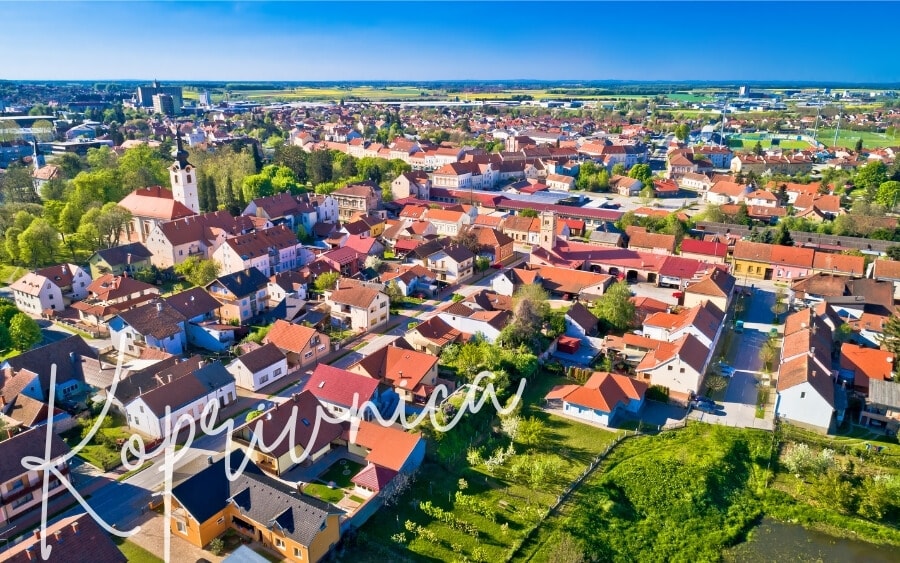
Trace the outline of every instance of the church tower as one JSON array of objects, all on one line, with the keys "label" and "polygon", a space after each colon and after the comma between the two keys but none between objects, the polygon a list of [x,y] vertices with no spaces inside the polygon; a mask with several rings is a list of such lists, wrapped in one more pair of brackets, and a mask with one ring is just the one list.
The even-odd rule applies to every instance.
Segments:
[{"label": "church tower", "polygon": [[45,166],[45,161],[44,157],[39,148],[36,140],[32,141],[33,153],[33,164],[35,171]]},{"label": "church tower", "polygon": [[539,246],[545,250],[552,251],[556,245],[556,227],[557,225],[555,212],[551,211],[545,211],[540,213],[540,237]]},{"label": "church tower", "polygon": [[183,146],[180,134],[176,130],[176,143],[175,162],[169,167],[170,175],[170,183],[174,199],[180,202],[196,213],[200,213],[196,170],[187,160],[188,154]]}]

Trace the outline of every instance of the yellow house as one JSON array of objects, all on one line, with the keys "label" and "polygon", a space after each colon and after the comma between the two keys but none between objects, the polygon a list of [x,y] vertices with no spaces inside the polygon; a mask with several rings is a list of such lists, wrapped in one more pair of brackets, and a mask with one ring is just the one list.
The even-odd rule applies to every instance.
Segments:
[{"label": "yellow house", "polygon": [[[340,539],[340,510],[326,503],[302,494],[285,484],[265,475],[252,462],[237,479],[230,480],[226,473],[226,458],[222,458],[172,490],[172,534],[202,548],[228,529],[232,529],[251,541],[256,541],[282,554],[285,561],[316,562],[322,560]],[[239,466],[243,456],[239,451],[231,455],[231,470]]]}]

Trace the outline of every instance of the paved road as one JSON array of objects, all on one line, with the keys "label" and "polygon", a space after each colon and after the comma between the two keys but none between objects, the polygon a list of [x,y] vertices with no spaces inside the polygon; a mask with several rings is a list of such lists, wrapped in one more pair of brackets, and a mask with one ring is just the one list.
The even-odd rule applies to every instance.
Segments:
[{"label": "paved road", "polygon": [[[723,402],[724,415],[713,415],[695,411],[691,416],[706,421],[744,427],[770,428],[772,420],[756,419],[757,384],[762,376],[759,352],[768,337],[773,315],[772,310],[775,300],[774,292],[757,288],[750,297],[746,299],[746,307],[743,319],[745,324],[743,333],[733,333],[730,349],[724,352],[726,361],[736,370],[726,389]],[[724,330],[732,330],[729,326]]]}]

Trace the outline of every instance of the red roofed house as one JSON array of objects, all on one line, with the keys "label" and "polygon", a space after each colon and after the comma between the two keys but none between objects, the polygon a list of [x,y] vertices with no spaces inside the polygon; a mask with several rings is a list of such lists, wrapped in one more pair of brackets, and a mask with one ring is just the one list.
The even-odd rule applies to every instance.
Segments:
[{"label": "red roofed house", "polygon": [[181,202],[174,199],[172,191],[160,186],[152,186],[136,189],[117,204],[126,209],[131,213],[133,220],[123,235],[124,242],[137,241],[146,243],[152,231],[161,223],[195,215],[193,211]]},{"label": "red roofed house", "polygon": [[317,363],[320,358],[328,354],[330,350],[330,338],[326,335],[318,332],[314,329],[278,319],[271,326],[263,341],[264,344],[275,344],[286,356],[289,369],[299,369]]},{"label": "red roofed house", "polygon": [[[334,416],[343,416],[349,411],[367,420],[372,416],[370,410],[363,408],[367,402],[371,402],[374,407],[379,395],[378,390],[379,381],[375,379],[346,370],[323,364],[319,364],[312,373],[304,388],[315,396],[324,407]],[[383,413],[388,416],[393,413]]]},{"label": "red roofed house", "polygon": [[724,264],[727,254],[728,248],[727,244],[711,241],[703,241],[695,239],[683,238],[681,245],[680,256],[707,262]]},{"label": "red roofed house", "polygon": [[674,254],[676,243],[675,236],[659,233],[652,233],[641,227],[631,226],[626,231],[629,238],[628,248],[632,250],[642,250],[657,254]]},{"label": "red roofed house", "polygon": [[643,407],[645,393],[649,387],[647,383],[626,376],[604,372],[595,372],[584,385],[564,385],[554,387],[545,398],[550,404],[561,403],[563,412],[577,418],[604,425],[612,425],[625,413],[637,414]]},{"label": "red roofed house", "polygon": [[661,342],[658,348],[647,353],[636,368],[638,378],[649,384],[668,388],[670,400],[687,401],[691,394],[698,393],[712,353],[700,340],[688,333],[675,342]]},{"label": "red roofed house", "polygon": [[746,196],[751,192],[750,186],[723,180],[715,183],[706,193],[706,202],[711,204],[718,205],[733,203],[739,203],[745,200]]},{"label": "red roofed house", "polygon": [[884,259],[878,259],[873,263],[872,278],[879,281],[889,281],[893,283],[894,289],[894,299],[900,299],[900,261]]},{"label": "red roofed house", "polygon": [[[239,387],[256,391],[285,376],[288,372],[288,366],[287,359],[283,351],[273,343],[268,343],[261,346],[249,343],[242,348],[239,356],[226,367],[227,371],[235,378],[235,384]],[[252,346],[252,350],[247,348]]]},{"label": "red roofed house", "polygon": [[870,380],[890,381],[893,376],[894,354],[885,350],[863,347],[849,343],[843,343],[841,349],[839,378],[852,380],[853,390],[868,396]]},{"label": "red roofed house", "polygon": [[367,376],[392,387],[405,402],[423,404],[428,398],[437,382],[438,370],[438,358],[430,354],[398,347],[392,344],[380,349],[347,368],[351,372]]}]

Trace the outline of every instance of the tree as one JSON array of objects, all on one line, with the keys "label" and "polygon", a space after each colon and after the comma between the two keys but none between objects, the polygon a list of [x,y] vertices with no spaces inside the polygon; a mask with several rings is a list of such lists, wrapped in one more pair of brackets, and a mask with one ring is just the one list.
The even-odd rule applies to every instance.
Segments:
[{"label": "tree", "polygon": [[54,140],[55,136],[55,132],[53,124],[47,120],[36,120],[32,125],[32,131],[36,140],[40,142],[48,142]]},{"label": "tree", "polygon": [[53,164],[59,168],[62,175],[65,179],[71,179],[84,169],[84,163],[80,157],[77,154],[66,152],[54,158]]},{"label": "tree", "polygon": [[7,167],[6,173],[0,176],[0,191],[3,203],[39,203],[39,198],[37,193],[35,193],[33,179],[31,173],[31,168],[15,163]]},{"label": "tree", "polygon": [[37,218],[18,236],[19,256],[23,263],[34,267],[53,263],[60,241],[58,232],[43,218]]},{"label": "tree", "polygon": [[247,176],[243,179],[242,187],[242,193],[244,202],[249,202],[257,198],[269,196],[273,194],[273,186],[271,177],[264,173]]},{"label": "tree", "polygon": [[[881,346],[895,355],[900,355],[900,318],[896,313],[891,315],[885,323],[883,328]],[[896,369],[896,361],[893,368]]]},{"label": "tree", "polygon": [[397,282],[391,281],[385,285],[384,293],[388,296],[390,304],[395,306],[400,304],[404,302],[405,297]]},{"label": "tree", "polygon": [[894,260],[900,261],[900,245],[896,245],[886,248],[886,254],[887,258]]},{"label": "tree", "polygon": [[168,180],[168,161],[155,149],[145,144],[141,144],[127,150],[118,160],[118,169],[122,185],[126,193],[141,187],[166,184]]},{"label": "tree", "polygon": [[314,186],[323,183],[331,181],[332,177],[333,158],[331,152],[326,150],[317,150],[310,153],[307,162],[307,172],[309,180]]},{"label": "tree", "polygon": [[337,283],[340,278],[340,274],[336,272],[327,272],[318,276],[314,283],[315,290],[322,292],[334,289]]},{"label": "tree", "polygon": [[690,127],[685,123],[681,123],[675,127],[673,132],[676,138],[681,141],[686,141],[690,133]]},{"label": "tree", "polygon": [[597,316],[609,326],[618,330],[625,330],[630,326],[634,319],[635,308],[634,304],[631,300],[631,290],[625,281],[619,281],[611,286],[597,301],[594,312]]},{"label": "tree", "polygon": [[214,211],[218,210],[219,206],[217,191],[217,186],[215,180],[212,176],[207,176],[206,179],[207,184],[206,185],[207,211]]},{"label": "tree", "polygon": [[879,185],[875,199],[877,203],[883,206],[890,211],[893,211],[898,202],[898,197],[900,197],[900,181],[891,180],[882,183]]},{"label": "tree", "polygon": [[747,204],[743,201],[741,201],[738,207],[738,211],[735,217],[735,223],[747,226],[751,226],[752,222],[749,216],[749,212]]},{"label": "tree", "polygon": [[526,217],[533,218],[538,216],[538,215],[537,211],[533,209],[528,208],[523,210],[518,214],[522,217]]},{"label": "tree", "polygon": [[612,175],[625,175],[626,173],[626,168],[624,164],[620,162],[621,163],[616,163],[612,168]]},{"label": "tree", "polygon": [[9,331],[9,335],[14,348],[21,351],[25,351],[30,349],[42,340],[42,335],[40,327],[34,319],[23,313],[18,313],[10,319]]},{"label": "tree", "polygon": [[793,241],[791,236],[786,222],[780,222],[773,241],[774,244],[784,246],[793,246]]},{"label": "tree", "polygon": [[474,254],[478,255],[481,249],[481,246],[478,240],[478,235],[476,229],[472,228],[463,228],[456,236],[454,240],[458,244],[468,249]]},{"label": "tree", "polygon": [[762,362],[764,371],[769,372],[772,368],[773,363],[778,355],[777,345],[771,340],[767,340],[760,349],[759,354],[760,361]]},{"label": "tree", "polygon": [[11,263],[16,264],[20,261],[19,250],[18,237],[23,230],[15,226],[7,228],[4,234],[4,249],[7,256]]},{"label": "tree", "polygon": [[632,167],[628,174],[629,177],[641,181],[644,186],[651,187],[652,185],[653,172],[648,164],[640,163],[642,164],[637,164]]},{"label": "tree", "polygon": [[757,141],[753,148],[753,153],[758,156],[762,155],[764,152],[764,150],[761,144],[761,141],[757,140]]},{"label": "tree", "polygon": [[517,290],[513,297],[513,317],[510,323],[503,330],[500,337],[502,344],[508,348],[517,348],[521,346],[527,346],[535,351],[540,345],[540,336],[544,321],[550,311],[548,300],[550,295],[538,284],[533,285],[524,285]]},{"label": "tree", "polygon": [[111,247],[116,245],[132,221],[132,214],[126,209],[113,202],[106,204],[101,208],[100,213],[97,217],[97,227],[107,247]]},{"label": "tree", "polygon": [[301,147],[294,145],[283,145],[276,148],[273,163],[289,168],[300,183],[305,183],[307,179],[307,154]]},{"label": "tree", "polygon": [[855,152],[858,153],[862,152],[863,148],[863,142],[862,138],[860,138],[856,141],[855,146]]},{"label": "tree", "polygon": [[534,446],[544,442],[547,434],[547,427],[541,420],[530,416],[529,418],[520,420],[517,426],[516,437],[516,441],[527,446]]},{"label": "tree", "polygon": [[204,286],[218,277],[221,267],[215,260],[209,259],[201,259],[195,256],[190,256],[180,264],[176,265],[174,269],[177,274],[184,277],[187,281],[195,286]]},{"label": "tree", "polygon": [[490,268],[491,263],[490,259],[484,256],[478,256],[475,261],[475,269],[479,272],[483,272]]},{"label": "tree", "polygon": [[879,187],[888,180],[886,164],[879,160],[874,160],[859,168],[855,176],[854,181],[855,185],[865,189],[868,195],[867,199],[870,201],[874,198]]},{"label": "tree", "polygon": [[384,266],[384,262],[379,256],[371,255],[367,256],[364,262],[364,266],[366,269],[370,269],[376,272],[380,272]]}]

